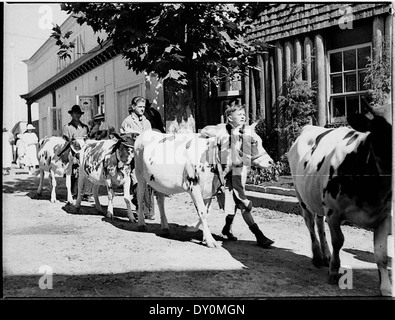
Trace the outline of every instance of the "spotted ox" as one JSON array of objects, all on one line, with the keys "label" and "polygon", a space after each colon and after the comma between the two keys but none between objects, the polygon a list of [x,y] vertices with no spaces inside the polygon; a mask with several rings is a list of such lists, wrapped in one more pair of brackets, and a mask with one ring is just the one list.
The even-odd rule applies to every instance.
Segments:
[{"label": "spotted ox", "polygon": [[203,235],[203,240],[208,247],[217,247],[218,245],[210,232],[207,220],[208,212],[212,197],[216,194],[223,181],[223,177],[236,165],[241,165],[249,161],[262,167],[270,167],[272,161],[258,141],[258,136],[254,133],[253,127],[246,127],[242,134],[237,130],[231,136],[221,131],[212,133],[204,136],[197,134],[164,134],[152,131],[145,132],[137,138],[135,145],[135,169],[137,181],[138,219],[139,231],[147,231],[141,207],[145,189],[147,184],[157,191],[156,196],[161,218],[161,227],[164,234],[170,233],[164,208],[164,201],[165,195],[187,192],[191,197],[197,209],[199,220],[197,227],[202,223]]},{"label": "spotted ox", "polygon": [[71,186],[71,174],[73,159],[81,149],[85,142],[85,139],[74,139],[70,140],[66,137],[59,137],[53,136],[51,137],[46,137],[40,140],[38,154],[40,178],[39,185],[37,191],[39,197],[42,193],[43,182],[45,171],[49,172],[49,181],[51,192],[51,202],[56,202],[56,182],[55,175],[62,176],[66,173],[67,201],[71,203],[72,201]]},{"label": "spotted ox", "polygon": [[88,140],[86,144],[81,151],[80,160],[78,184],[78,194],[75,206],[77,213],[80,210],[83,184],[86,178],[93,184],[93,193],[96,208],[99,213],[103,212],[98,196],[98,190],[100,185],[105,185],[107,189],[109,203],[106,216],[113,219],[113,201],[114,195],[113,186],[123,186],[124,194],[124,198],[127,208],[128,217],[131,222],[135,222],[131,207],[130,191],[134,141],[138,133],[131,133],[120,136],[113,132],[114,139],[108,140]]},{"label": "spotted ox", "polygon": [[[339,277],[338,271],[340,266],[339,252],[344,242],[344,238],[340,226],[344,220],[364,228],[374,229],[374,252],[378,268],[380,280],[380,290],[382,295],[391,295],[391,286],[387,269],[387,238],[390,231],[391,220],[390,211],[392,192],[391,188],[392,162],[392,128],[389,107],[380,107],[372,111],[370,118],[360,114],[349,117],[348,122],[352,128],[344,127],[333,129],[311,126],[306,126],[289,151],[288,156],[296,193],[301,206],[304,219],[309,230],[312,242],[313,262],[314,266],[329,265],[329,283],[337,284]],[[329,226],[332,241],[333,251],[331,256],[326,239],[323,219],[324,215]],[[316,223],[320,240],[319,242],[314,231]]]}]

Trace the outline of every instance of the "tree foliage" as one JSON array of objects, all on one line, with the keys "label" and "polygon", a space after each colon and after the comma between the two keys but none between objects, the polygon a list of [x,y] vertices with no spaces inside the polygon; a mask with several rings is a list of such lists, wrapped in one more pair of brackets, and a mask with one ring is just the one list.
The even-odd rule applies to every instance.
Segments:
[{"label": "tree foliage", "polygon": [[252,42],[248,41],[245,36],[247,30],[252,27],[263,4],[241,3],[143,3],[73,3],[62,3],[60,8],[70,14],[74,14],[79,24],[87,23],[95,32],[104,31],[112,41],[112,45],[120,50],[124,58],[129,61],[129,67],[136,72],[154,72],[162,79],[172,78],[184,84],[198,75],[202,78],[216,80],[217,70],[221,69],[231,74],[242,71],[244,66],[248,65],[252,56],[258,52],[265,50],[265,44],[258,41]]},{"label": "tree foliage", "polygon": [[368,70],[366,75],[364,79],[364,85],[368,90],[369,94],[373,107],[384,105],[388,96],[391,91],[391,40],[387,37],[382,43],[381,47],[377,48],[373,48],[373,56],[369,57],[367,66]]}]

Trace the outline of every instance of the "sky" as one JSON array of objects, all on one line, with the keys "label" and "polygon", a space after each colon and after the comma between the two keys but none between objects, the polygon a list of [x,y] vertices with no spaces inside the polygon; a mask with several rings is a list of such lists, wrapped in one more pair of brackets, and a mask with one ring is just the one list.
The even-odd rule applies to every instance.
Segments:
[{"label": "sky", "polygon": [[[41,46],[49,37],[51,33],[52,23],[60,25],[65,21],[68,16],[65,12],[60,10],[60,4],[38,3],[30,4],[32,3],[18,4],[9,2],[4,4],[4,42],[3,46],[4,54],[3,106],[3,126],[11,130],[18,121],[27,121],[27,108],[25,100],[19,97],[22,94],[28,93],[27,66],[23,61],[30,58]],[[33,121],[38,119],[38,109],[37,104],[32,104],[32,115]]]}]

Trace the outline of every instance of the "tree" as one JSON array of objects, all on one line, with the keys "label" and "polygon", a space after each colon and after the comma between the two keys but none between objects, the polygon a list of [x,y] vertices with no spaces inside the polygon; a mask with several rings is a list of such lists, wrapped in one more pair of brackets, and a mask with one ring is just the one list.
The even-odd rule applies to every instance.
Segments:
[{"label": "tree", "polygon": [[364,85],[368,90],[369,99],[374,107],[380,106],[385,104],[388,97],[391,91],[391,41],[389,37],[386,37],[379,48],[373,48],[373,56],[369,57],[368,56],[367,73],[364,79]]},{"label": "tree", "polygon": [[[87,23],[95,32],[104,31],[109,39],[98,39],[99,43],[105,40],[111,40],[114,47],[118,49],[134,71],[139,72],[156,73],[160,79],[173,79],[183,85],[192,85],[196,78],[218,82],[218,70],[225,70],[229,75],[242,72],[245,66],[249,65],[252,57],[256,54],[265,50],[265,44],[258,41],[250,42],[245,37],[246,31],[251,28],[263,4],[229,3],[88,3],[62,3],[60,8],[70,14],[74,14],[79,24]],[[69,45],[64,39],[58,26],[55,26],[53,35],[60,47],[59,55],[63,58],[67,57]]]}]

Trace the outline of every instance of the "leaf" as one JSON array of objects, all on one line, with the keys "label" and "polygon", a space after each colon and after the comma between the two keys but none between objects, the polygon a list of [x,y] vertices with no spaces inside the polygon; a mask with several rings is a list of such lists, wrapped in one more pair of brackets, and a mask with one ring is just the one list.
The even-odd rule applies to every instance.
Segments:
[{"label": "leaf", "polygon": [[70,31],[66,32],[66,34],[64,36],[65,39],[68,39],[71,35],[73,32],[71,31]]},{"label": "leaf", "polygon": [[164,79],[164,80],[168,78],[174,79],[176,80],[180,78],[181,77],[185,77],[186,74],[187,73],[179,70],[170,69],[168,73]]},{"label": "leaf", "polygon": [[171,58],[172,57],[176,60],[182,62],[185,57],[186,56],[182,56],[178,54],[171,54]]}]

